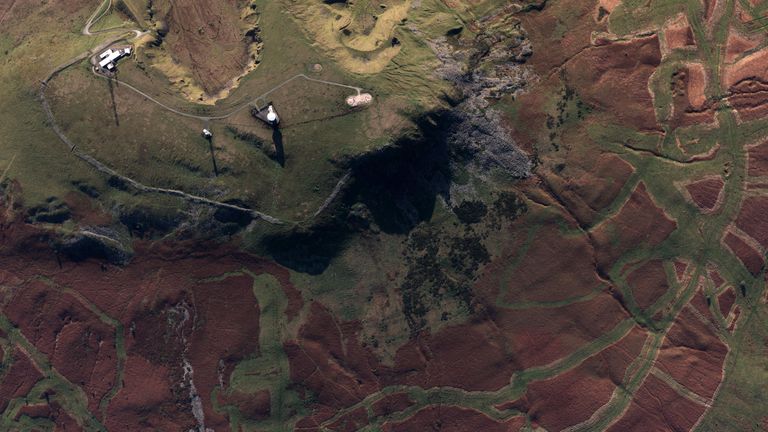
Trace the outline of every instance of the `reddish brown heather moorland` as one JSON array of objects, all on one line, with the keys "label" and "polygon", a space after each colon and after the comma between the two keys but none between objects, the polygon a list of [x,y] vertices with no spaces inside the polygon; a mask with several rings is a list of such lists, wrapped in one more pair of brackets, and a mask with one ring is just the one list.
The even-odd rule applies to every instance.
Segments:
[{"label": "reddish brown heather moorland", "polygon": [[630,364],[639,355],[648,333],[638,327],[634,327],[627,335],[615,344],[589,358],[574,369],[550,379],[531,383],[522,399],[499,407],[501,409],[513,407],[527,413],[534,421],[550,431],[559,431],[587,420],[594,412],[609,401],[614,391],[623,383],[625,371]]},{"label": "reddish brown heather moorland", "polygon": [[[321,304],[313,303],[307,322],[299,331],[299,340],[287,343],[285,347],[291,366],[291,378],[316,394],[315,414],[299,423],[302,427],[311,428],[331,417],[336,410],[351,406],[386,385],[406,384],[423,387],[450,386],[469,390],[496,390],[508,384],[512,373],[523,368],[543,365],[561,358],[614,328],[627,315],[615,299],[604,293],[590,300],[559,308],[512,310],[499,309],[492,312],[493,321],[478,321],[445,328],[433,335],[425,333],[407,343],[397,351],[394,367],[382,366],[367,348],[363,348],[358,341],[360,326],[357,322],[338,322]],[[594,319],[595,315],[603,317],[597,324]],[[455,368],[460,361],[462,368]]]},{"label": "reddish brown heather moorland", "polygon": [[632,295],[636,303],[640,308],[645,309],[654,304],[669,288],[667,277],[663,261],[659,260],[652,260],[643,264],[627,275],[627,283],[632,290]]},{"label": "reddish brown heather moorland", "polygon": [[732,307],[735,302],[736,298],[735,290],[731,287],[729,287],[720,294],[718,296],[718,305],[722,316],[725,318],[727,317]]},{"label": "reddish brown heather moorland", "polygon": [[729,348],[722,342],[714,331],[712,325],[704,324],[697,316],[687,309],[683,309],[667,335],[657,360],[656,367],[662,370],[688,389],[701,396],[711,399],[723,379],[723,364]]},{"label": "reddish brown heather moorland", "polygon": [[[548,7],[545,13],[526,14],[519,16],[533,46],[539,47],[533,54],[531,64],[537,73],[545,77],[554,72],[563,64],[563,60],[572,58],[591,46],[591,36],[594,31],[606,30],[605,23],[596,24],[594,18],[595,2],[575,2],[561,3],[555,2]],[[562,34],[558,33],[558,24],[563,16],[569,16],[570,22],[568,31]]]},{"label": "reddish brown heather moorland", "polygon": [[[657,35],[636,39],[626,42],[610,42],[583,52],[566,64],[565,69],[573,85],[580,89],[579,94],[585,101],[615,115],[620,123],[643,130],[658,130],[652,95],[648,88],[649,78],[661,62],[661,52]],[[623,95],[620,99],[617,94]]]},{"label": "reddish brown heather moorland", "polygon": [[[490,280],[482,283],[507,283],[502,288],[505,292],[504,301],[508,303],[532,301],[541,302],[553,302],[587,294],[604,284],[595,273],[592,264],[593,249],[585,235],[563,235],[557,226],[551,225],[543,228],[535,235],[529,248],[510,251],[514,254],[519,254],[521,250],[525,250],[525,255],[518,261],[512,277],[504,278],[505,274],[511,273],[509,269],[503,269],[499,272],[485,272],[491,275]],[[507,263],[512,262],[514,255],[498,261]],[[501,278],[498,282],[490,281]]]},{"label": "reddish brown heather moorland", "polygon": [[[182,244],[135,244],[136,256],[130,265],[122,267],[107,266],[95,260],[76,263],[64,261],[58,262],[47,244],[40,244],[40,229],[20,223],[2,224],[2,253],[0,259],[4,280],[19,284],[17,288],[6,291],[4,312],[30,342],[51,360],[52,365],[74,384],[82,387],[88,397],[89,408],[95,413],[107,394],[116,386],[115,328],[101,320],[97,313],[105,313],[122,324],[125,330],[126,362],[121,388],[107,404],[106,426],[111,430],[135,430],[146,427],[162,430],[188,430],[196,424],[189,401],[189,391],[182,387],[184,360],[188,361],[194,370],[194,382],[202,401],[207,426],[224,431],[229,429],[227,418],[213,410],[210,394],[219,386],[219,373],[225,390],[233,366],[247,356],[258,355],[259,311],[250,276],[231,276],[220,281],[206,282],[202,280],[246,268],[256,274],[271,272],[280,283],[289,301],[285,317],[293,320],[302,306],[301,294],[290,284],[288,272],[272,263],[222,247],[192,253]],[[35,384],[21,380],[5,393],[13,394]],[[24,370],[23,378],[37,380],[37,372]],[[19,250],[32,259],[19,261]],[[11,373],[2,386],[14,382]],[[17,370],[26,363],[18,361]],[[50,285],[39,281],[50,280]]]},{"label": "reddish brown heather moorland", "polygon": [[631,249],[644,246],[653,247],[665,240],[677,227],[677,223],[668,217],[666,213],[656,205],[648,193],[644,184],[640,183],[619,212],[594,230],[593,236],[598,246],[598,263],[603,269],[607,269],[622,255]]},{"label": "reddish brown heather moorland", "polygon": [[[535,308],[518,310],[494,309],[487,306],[489,313],[494,319],[489,323],[471,323],[442,330],[441,343],[437,344],[428,339],[428,350],[422,350],[431,354],[432,361],[423,367],[428,371],[439,366],[431,364],[437,360],[445,365],[447,383],[456,380],[446,373],[461,357],[443,356],[442,353],[462,351],[450,346],[453,340],[469,339],[467,326],[477,326],[490,327],[494,331],[487,332],[484,341],[485,346],[480,352],[489,351],[509,362],[508,370],[545,365],[563,357],[614,328],[628,316],[617,301],[608,294],[601,294],[592,299],[557,308]],[[462,368],[460,373],[467,379],[471,381],[475,375],[484,376],[488,372],[478,371],[469,371]],[[505,373],[499,373],[494,381],[500,384],[504,380],[508,380],[509,376]],[[496,360],[491,360],[497,369],[503,366]],[[603,318],[595,323],[594,316],[599,316]],[[468,388],[477,387],[469,382]],[[479,363],[485,360],[474,360]],[[454,374],[460,372],[453,369]]]},{"label": "reddish brown heather moorland", "polygon": [[729,231],[724,237],[723,241],[726,245],[753,275],[757,275],[761,272],[764,262],[763,257],[748,244],[739,237]]},{"label": "reddish brown heather moorland", "polygon": [[705,407],[682,396],[668,385],[653,375],[649,375],[635,395],[628,409],[618,422],[614,423],[607,432],[648,431],[660,432],[665,431],[689,431],[705,411]]},{"label": "reddish brown heather moorland", "polygon": [[755,145],[747,146],[748,164],[748,175],[754,177],[768,176],[768,140],[765,140]]},{"label": "reddish brown heather moorland", "polygon": [[191,413],[191,407],[187,401],[188,397],[181,392],[174,392],[169,384],[173,382],[169,367],[150,363],[147,359],[138,355],[129,355],[126,361],[124,376],[124,385],[109,405],[106,427],[110,430],[130,430],[136,427],[136,413],[142,413],[143,419],[142,423],[147,427],[158,430],[186,430],[195,428],[195,420]]},{"label": "reddish brown heather moorland", "polygon": [[[377,394],[390,386],[409,386],[413,396],[425,389],[448,386],[456,392],[492,392],[507,386],[516,371],[550,365],[583,349],[623,323],[633,323],[621,293],[609,280],[628,252],[657,251],[678,225],[657,203],[675,199],[640,181],[623,204],[614,202],[623,189],[649,173],[630,164],[642,157],[654,162],[654,151],[625,149],[590,136],[592,121],[638,130],[659,139],[672,128],[713,122],[716,102],[706,100],[707,72],[699,59],[681,66],[671,119],[662,128],[657,121],[650,81],[668,50],[696,46],[689,20],[682,14],[665,29],[636,33],[617,40],[603,32],[620,0],[586,2],[544,2],[541,9],[518,15],[535,49],[528,66],[539,75],[528,93],[520,96],[519,117],[534,126],[512,132],[522,147],[541,158],[542,166],[524,186],[538,189],[527,203],[550,216],[523,249],[524,234],[504,245],[471,286],[473,313],[463,322],[456,320],[416,333],[400,345],[391,347],[395,357],[386,365],[364,339],[368,323],[340,318],[326,297],[306,304],[286,268],[239,251],[232,245],[161,241],[134,241],[134,256],[128,265],[114,266],[94,260],[71,262],[51,254],[52,233],[16,220],[0,220],[0,274],[3,313],[61,374],[86,393],[89,409],[111,430],[192,430],[198,428],[191,401],[190,376],[201,401],[207,429],[230,431],[228,411],[213,409],[215,404],[238,412],[245,422],[266,419],[283,406],[273,406],[269,389],[247,394],[230,388],[230,376],[237,362],[260,355],[261,309],[249,272],[274,276],[289,301],[284,314],[292,333],[283,346],[289,364],[290,388],[307,401],[306,416],[294,426],[297,431],[354,431],[383,422],[384,431],[518,431],[527,423],[558,431],[588,419],[609,401],[615,390],[627,388],[627,367],[640,355],[649,330],[635,326],[620,340],[554,376],[530,382],[521,398],[495,405],[502,411],[520,409],[523,414],[496,420],[478,409],[449,405],[419,406],[407,393]],[[181,0],[165,13],[170,29],[165,44],[209,92],[219,89],[244,67],[247,56],[238,17],[238,1],[204,2]],[[729,349],[716,333],[706,295],[699,289],[669,331],[653,365],[696,394],[711,399],[723,380],[723,365]],[[707,408],[650,374],[612,426],[611,431],[689,431]],[[751,55],[726,68],[723,78],[729,100],[743,120],[768,114],[767,59]],[[649,308],[670,289],[662,260],[632,256],[632,264],[621,272],[640,308]],[[0,387],[0,403],[25,395],[42,376],[17,347]],[[552,148],[539,153],[551,97],[561,98],[575,93],[580,122],[553,131]],[[768,240],[768,226],[760,218],[768,203],[747,197],[734,224],[765,245]],[[684,190],[701,210],[715,210],[725,182],[720,176],[687,183]],[[80,225],[105,225],[116,221],[80,193],[63,197]],[[746,242],[730,232],[722,240],[754,275],[761,272],[763,257]],[[26,406],[17,416],[54,416],[58,430],[80,430],[72,416],[55,404]],[[763,148],[750,149],[749,176],[763,176],[767,170]],[[698,257],[663,257],[673,261],[679,282],[690,263],[693,274],[701,268]],[[125,363],[121,382],[117,382],[116,331],[125,339]],[[732,289],[718,296],[716,305],[726,316],[736,299]],[[729,38],[726,55],[734,61],[749,43]],[[724,1],[704,0],[707,21],[724,11]],[[522,308],[522,302],[555,302],[578,297],[578,301]],[[405,410],[409,418],[380,419]],[[521,249],[525,251],[514,269],[509,267]],[[525,232],[529,226],[521,223],[509,231]],[[619,209],[599,223],[613,205]],[[0,5],[0,24],[8,8]],[[188,364],[195,371],[192,376],[182,369]],[[65,6],[82,0],[61,0]]]},{"label": "reddish brown heather moorland", "polygon": [[385,423],[382,429],[385,432],[439,431],[444,432],[473,432],[477,431],[492,432],[516,432],[520,430],[526,421],[521,417],[515,417],[503,422],[496,421],[481,413],[470,409],[451,406],[430,406],[419,411],[408,419],[398,423]]},{"label": "reddish brown heather moorland", "polygon": [[723,285],[726,281],[722,277],[718,271],[713,269],[708,272],[714,288],[718,288]]},{"label": "reddish brown heather moorland", "polygon": [[52,365],[70,381],[83,387],[89,400],[89,409],[95,410],[104,396],[112,387],[116,381],[117,358],[115,347],[115,329],[104,323],[72,294],[58,290],[41,282],[35,281],[26,285],[16,293],[3,310],[14,325],[18,326],[26,338],[51,359]]},{"label": "reddish brown heather moorland", "polygon": [[749,235],[759,243],[763,248],[768,247],[768,218],[765,217],[768,212],[768,197],[758,196],[748,196],[743,199],[740,211],[735,221],[736,226],[745,233]]},{"label": "reddish brown heather moorland", "polygon": [[0,410],[4,411],[12,399],[26,395],[39,380],[42,379],[42,375],[29,358],[26,353],[17,348],[12,353],[13,362],[9,370],[4,374],[0,383]]},{"label": "reddish brown heather moorland", "polygon": [[585,226],[593,224],[597,219],[602,211],[612,204],[634,171],[631,165],[616,155],[608,153],[601,153],[596,159],[587,152],[570,152],[565,162],[565,169],[557,175],[547,175],[545,180],[580,224]]},{"label": "reddish brown heather moorland", "polygon": [[709,307],[712,301],[712,298],[706,295],[703,290],[703,281],[701,281],[697,290],[693,296],[690,301],[690,306],[694,308],[697,311],[701,318],[705,319],[710,324],[715,324],[716,321],[711,309]]}]

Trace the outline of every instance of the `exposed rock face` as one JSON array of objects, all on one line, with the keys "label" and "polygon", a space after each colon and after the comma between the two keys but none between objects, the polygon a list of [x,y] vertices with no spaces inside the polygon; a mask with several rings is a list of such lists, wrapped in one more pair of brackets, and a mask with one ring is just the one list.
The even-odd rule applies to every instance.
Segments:
[{"label": "exposed rock face", "polygon": [[465,155],[469,156],[470,166],[474,167],[476,172],[482,176],[496,167],[515,178],[524,178],[529,176],[531,172],[531,164],[528,158],[515,144],[501,124],[499,113],[493,110],[482,111],[478,110],[466,110],[463,103],[451,113],[453,120],[450,124],[448,139],[449,146],[461,150]]},{"label": "exposed rock face", "polygon": [[470,158],[470,165],[482,178],[490,170],[496,168],[515,178],[525,178],[531,174],[531,164],[527,156],[517,146],[502,125],[500,114],[489,107],[489,101],[524,91],[529,82],[535,79],[530,70],[522,65],[533,52],[530,44],[518,23],[498,29],[492,29],[480,34],[470,43],[453,39],[449,36],[428,42],[442,64],[436,70],[438,76],[454,83],[461,101],[451,112],[452,118],[448,141],[450,146],[459,149]]}]

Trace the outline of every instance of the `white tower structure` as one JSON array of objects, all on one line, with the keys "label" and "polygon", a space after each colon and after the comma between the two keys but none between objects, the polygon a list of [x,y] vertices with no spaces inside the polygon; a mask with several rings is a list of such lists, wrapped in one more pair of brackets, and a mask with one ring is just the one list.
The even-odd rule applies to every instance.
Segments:
[{"label": "white tower structure", "polygon": [[271,103],[268,107],[268,111],[266,117],[269,123],[273,125],[273,126],[278,124],[279,122],[279,118]]}]

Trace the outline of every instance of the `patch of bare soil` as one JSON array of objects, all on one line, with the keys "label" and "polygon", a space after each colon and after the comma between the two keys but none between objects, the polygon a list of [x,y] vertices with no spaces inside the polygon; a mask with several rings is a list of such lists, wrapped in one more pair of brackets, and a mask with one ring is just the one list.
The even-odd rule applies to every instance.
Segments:
[{"label": "patch of bare soil", "polygon": [[603,8],[606,12],[610,14],[621,2],[623,0],[599,0],[598,5],[599,7]]},{"label": "patch of bare soil", "polygon": [[14,420],[18,422],[20,418],[24,416],[28,417],[32,419],[43,419],[52,417],[51,407],[46,402],[41,404],[35,404],[23,405],[19,410],[14,418]]},{"label": "patch of bare soil", "polygon": [[704,6],[704,21],[710,21],[714,17],[718,4],[722,2],[722,0],[703,0]]},{"label": "patch of bare soil", "polygon": [[688,77],[687,84],[687,94],[689,103],[692,108],[698,110],[704,107],[706,100],[705,91],[707,84],[707,80],[706,71],[702,63],[688,63],[687,68]]},{"label": "patch of bare soil", "polygon": [[728,330],[732,332],[735,328],[739,318],[741,311],[741,309],[738,305],[734,308],[733,313],[733,317],[728,327]]},{"label": "patch of bare soil", "polygon": [[733,63],[748,51],[758,47],[762,38],[756,35],[745,36],[737,32],[731,27],[726,43],[725,54],[725,63]]},{"label": "patch of bare soil", "polygon": [[725,67],[722,80],[723,87],[729,91],[730,95],[729,100],[736,110],[742,120],[750,120],[764,116],[768,109],[765,105],[768,104],[768,49],[762,49],[745,56],[736,62]]},{"label": "patch of bare soil", "polygon": [[240,18],[239,2],[235,0],[216,0],[212,1],[178,0],[174,2],[166,1],[157,2],[156,6],[163,16],[168,28],[168,32],[164,42],[169,48],[174,59],[191,71],[195,81],[209,94],[214,94],[227,87],[231,80],[240,75],[249,63],[248,43]]},{"label": "patch of bare soil", "polygon": [[674,267],[676,276],[678,283],[683,283],[683,279],[688,266],[689,265],[685,262],[676,260],[674,263]]},{"label": "patch of bare soil", "polygon": [[707,83],[706,72],[702,63],[687,63],[685,67],[681,68],[674,73],[671,80],[672,98],[672,115],[669,121],[671,127],[675,128],[715,123],[714,103],[708,101],[705,94]]},{"label": "patch of bare soil", "polygon": [[103,210],[95,206],[94,201],[81,193],[71,192],[66,194],[63,200],[71,212],[72,220],[83,226],[104,226],[109,225],[112,221],[112,216]]},{"label": "patch of bare soil", "polygon": [[738,118],[741,122],[754,120],[762,118],[768,115],[768,82],[761,78],[754,78],[750,77],[736,83],[728,88],[729,92],[727,99],[730,104],[736,111]]},{"label": "patch of bare soil", "polygon": [[666,42],[666,46],[667,50],[672,50],[686,48],[694,49],[696,46],[694,35],[689,23],[685,14],[681,13],[667,25],[664,30],[664,34]]}]

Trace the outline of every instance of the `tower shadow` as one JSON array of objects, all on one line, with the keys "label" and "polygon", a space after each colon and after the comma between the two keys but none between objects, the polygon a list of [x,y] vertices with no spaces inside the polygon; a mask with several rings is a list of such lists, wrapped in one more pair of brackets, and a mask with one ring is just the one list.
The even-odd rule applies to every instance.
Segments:
[{"label": "tower shadow", "polygon": [[209,144],[209,148],[211,156],[212,163],[215,176],[217,176],[218,178],[219,173],[216,160],[215,157],[213,142],[212,138],[207,138],[207,140]]},{"label": "tower shadow", "polygon": [[116,101],[115,97],[114,90],[113,80],[109,79],[107,81],[109,93],[110,94],[111,106],[116,126],[120,126],[116,105]]},{"label": "tower shadow", "polygon": [[281,132],[279,128],[275,127],[273,129],[272,138],[275,149],[275,158],[282,168],[285,166],[285,156],[283,142],[283,137]]}]

